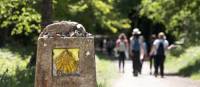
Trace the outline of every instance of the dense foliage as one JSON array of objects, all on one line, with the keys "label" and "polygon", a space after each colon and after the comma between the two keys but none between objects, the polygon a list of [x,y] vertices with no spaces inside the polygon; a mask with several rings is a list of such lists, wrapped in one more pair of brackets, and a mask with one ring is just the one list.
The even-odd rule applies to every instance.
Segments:
[{"label": "dense foliage", "polygon": [[99,33],[103,34],[110,33],[116,33],[124,29],[129,29],[130,27],[130,21],[128,18],[128,14],[133,6],[136,4],[134,0],[55,0],[54,11],[55,11],[54,14],[55,20],[68,20],[77,21],[81,23],[85,26],[88,31],[95,33]]},{"label": "dense foliage", "polygon": [[0,3],[0,28],[3,29],[11,29],[11,34],[22,34],[27,35],[33,32],[34,31],[38,31],[40,28],[39,24],[41,20],[39,19],[41,19],[40,14],[32,7],[36,4],[36,0],[1,0]]},{"label": "dense foliage", "polygon": [[[200,42],[198,38],[200,37],[199,31],[200,25],[199,26],[200,20],[200,13],[199,15],[200,9],[200,5],[199,7],[200,1],[198,0],[183,0],[185,1],[179,0],[140,0],[142,1],[136,0],[52,0],[53,4],[53,20],[57,21],[66,20],[70,20],[79,22],[83,24],[89,32],[100,34],[104,34],[117,33],[125,29],[130,29],[130,22],[135,20],[129,20],[128,17],[129,13],[131,13],[132,9],[139,6],[139,17],[147,17],[152,20],[156,23],[159,22],[165,25],[167,32],[172,34],[176,36],[177,38],[192,42],[193,43]],[[37,32],[41,29],[39,25],[41,21],[41,13],[35,9],[40,9],[41,1],[39,0],[0,0],[0,29],[10,29],[12,35],[17,34],[29,35],[30,33]]]},{"label": "dense foliage", "polygon": [[199,7],[200,1],[198,0],[142,0],[141,4],[141,8],[140,15],[146,16],[149,18],[154,20],[154,22],[160,22],[166,25],[168,32],[173,34],[174,35],[178,38],[182,38],[183,42],[185,39],[185,41],[195,43],[200,42],[198,38],[200,37],[200,29],[199,31],[200,25],[199,26],[200,20],[200,5]]}]

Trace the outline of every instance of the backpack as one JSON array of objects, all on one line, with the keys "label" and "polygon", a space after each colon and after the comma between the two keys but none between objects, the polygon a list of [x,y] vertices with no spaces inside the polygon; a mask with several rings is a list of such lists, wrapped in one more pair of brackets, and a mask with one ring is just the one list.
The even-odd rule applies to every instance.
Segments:
[{"label": "backpack", "polygon": [[136,38],[132,40],[134,40],[134,43],[132,45],[133,50],[136,51],[140,51],[140,45],[139,40],[140,39]]},{"label": "backpack", "polygon": [[165,50],[164,47],[163,41],[159,42],[159,43],[157,51],[157,55],[164,55]]}]

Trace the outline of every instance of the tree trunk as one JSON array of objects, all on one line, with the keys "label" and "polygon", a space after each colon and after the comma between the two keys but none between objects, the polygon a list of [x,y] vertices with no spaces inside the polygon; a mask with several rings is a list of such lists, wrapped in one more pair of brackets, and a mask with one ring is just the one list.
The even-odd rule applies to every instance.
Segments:
[{"label": "tree trunk", "polygon": [[43,28],[49,24],[52,23],[52,8],[53,10],[52,5],[52,0],[42,0],[41,7],[42,23],[41,21],[41,24],[42,28]]},{"label": "tree trunk", "polygon": [[[46,27],[47,25],[52,23],[52,15],[53,17],[52,12],[53,11],[52,4],[52,0],[42,0],[41,5],[41,10],[42,20],[41,25],[42,29]],[[35,66],[36,62],[36,49],[35,50],[34,48],[33,53],[29,62],[29,63],[27,67],[30,67]],[[37,45],[35,45],[35,49],[36,47],[37,49]]]}]

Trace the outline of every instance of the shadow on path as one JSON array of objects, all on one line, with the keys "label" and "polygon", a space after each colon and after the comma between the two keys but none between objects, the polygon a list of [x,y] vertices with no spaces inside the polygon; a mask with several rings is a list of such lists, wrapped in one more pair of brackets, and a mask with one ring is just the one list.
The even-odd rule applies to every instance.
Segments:
[{"label": "shadow on path", "polygon": [[167,72],[169,73],[165,73],[165,76],[179,76],[181,75],[177,73],[173,73]]},{"label": "shadow on path", "polygon": [[194,73],[198,73],[200,70],[200,68],[198,68],[196,67],[200,67],[200,61],[196,61],[195,63],[184,68],[179,71],[180,75],[185,76],[190,76]]},{"label": "shadow on path", "polygon": [[[178,76],[178,74],[176,73],[174,73],[166,72],[164,79],[159,76],[157,78],[152,75],[150,75],[149,63],[148,62],[144,62],[143,65],[142,74],[137,77],[134,77],[132,73],[132,62],[129,60],[127,60],[125,66],[125,73],[120,73],[120,74],[119,78],[113,81],[112,86],[113,87],[200,87],[200,81],[194,81],[187,78],[182,77]],[[118,61],[113,62],[115,63],[115,64],[117,68],[118,62]]]}]

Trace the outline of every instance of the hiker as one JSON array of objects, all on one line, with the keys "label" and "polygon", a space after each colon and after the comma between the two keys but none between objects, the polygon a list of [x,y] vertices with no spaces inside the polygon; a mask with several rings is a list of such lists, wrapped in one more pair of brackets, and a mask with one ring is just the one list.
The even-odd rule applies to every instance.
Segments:
[{"label": "hiker", "polygon": [[99,46],[100,50],[100,52],[104,53],[103,52],[103,40],[100,40]]},{"label": "hiker", "polygon": [[160,74],[163,79],[164,75],[164,67],[165,57],[165,53],[169,44],[167,40],[166,41],[166,37],[164,33],[162,32],[161,31],[158,35],[158,37],[153,43],[153,47],[151,52],[150,55],[153,55],[154,51],[155,53],[154,65],[155,71],[154,74],[156,78],[158,74],[158,68],[160,68]]},{"label": "hiker", "polygon": [[106,53],[106,49],[107,45],[106,47],[107,43],[107,39],[105,37],[103,40],[103,46],[102,51],[105,55]]},{"label": "hiker", "polygon": [[[153,60],[155,56],[155,52],[153,52],[149,57],[150,70],[150,76],[152,74],[152,70]],[[156,37],[156,35],[154,34],[152,35],[151,36],[150,45],[151,49],[149,50],[152,50],[153,46],[153,42],[155,41]]]},{"label": "hiker", "polygon": [[141,74],[142,70],[142,66],[144,61],[145,61],[145,58],[146,60],[148,56],[147,49],[148,51],[147,44],[145,41],[144,37],[142,36],[141,35],[141,39],[143,50],[143,52],[140,57],[141,64],[140,65],[140,69],[139,73]]},{"label": "hiker", "polygon": [[107,45],[106,46],[108,47],[106,47],[108,55],[108,56],[112,56],[113,49],[114,47],[114,43],[112,39],[110,38],[108,38]]},{"label": "hiker", "polygon": [[142,43],[143,43],[141,39],[140,33],[141,35],[141,33],[138,28],[134,28],[136,29],[133,29],[132,36],[130,38],[130,48],[129,52],[132,59],[133,67],[133,74],[134,76],[138,76],[138,73],[141,73],[141,62],[140,57],[141,59],[141,55],[143,52],[143,47]]},{"label": "hiker", "polygon": [[119,58],[118,56],[119,62],[119,72],[121,72],[121,64],[122,62],[122,67],[123,71],[122,72],[124,73],[125,57],[126,59],[125,53],[128,48],[128,41],[125,34],[123,33],[121,33],[118,38],[116,42],[116,47],[118,54],[119,52]]}]

